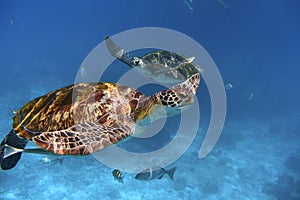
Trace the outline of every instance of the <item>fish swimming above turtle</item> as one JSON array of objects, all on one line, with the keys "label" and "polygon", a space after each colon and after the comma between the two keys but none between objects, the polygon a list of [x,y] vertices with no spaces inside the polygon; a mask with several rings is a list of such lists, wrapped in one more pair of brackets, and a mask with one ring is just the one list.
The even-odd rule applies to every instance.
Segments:
[{"label": "fish swimming above turtle", "polygon": [[138,70],[145,78],[157,81],[163,83],[172,83],[181,82],[187,79],[192,75],[203,71],[204,70],[197,65],[192,63],[195,57],[186,58],[183,56],[176,53],[164,50],[157,50],[146,54],[142,57],[138,57],[136,56],[132,57],[123,49],[113,42],[109,36],[105,36],[105,43],[111,55],[113,56],[127,65]]},{"label": "fish swimming above turtle", "polygon": [[[183,82],[163,91],[158,92],[150,96],[146,96],[137,90],[120,84],[104,82],[94,83],[81,83],[75,84],[55,90],[33,100],[24,105],[20,110],[16,111],[13,120],[12,129],[1,142],[0,149],[0,167],[4,170],[10,169],[14,167],[20,159],[23,152],[36,153],[51,153],[65,155],[87,155],[121,141],[134,133],[137,124],[142,126],[161,117],[162,110],[164,110],[168,116],[177,114],[191,105],[200,81],[200,74],[196,73]],[[40,149],[25,149],[26,145],[29,141],[33,141]]]}]

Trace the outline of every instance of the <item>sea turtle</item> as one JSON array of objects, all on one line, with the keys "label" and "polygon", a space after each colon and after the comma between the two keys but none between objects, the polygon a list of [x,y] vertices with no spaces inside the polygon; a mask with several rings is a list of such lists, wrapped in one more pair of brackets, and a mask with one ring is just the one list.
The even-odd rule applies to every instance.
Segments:
[{"label": "sea turtle", "polygon": [[116,45],[109,36],[105,36],[105,42],[107,47],[111,55],[120,60],[129,66],[136,69],[146,78],[154,80],[158,82],[167,83],[181,82],[185,80],[192,75],[204,71],[197,65],[192,63],[195,58],[194,57],[186,58],[183,56],[176,53],[164,50],[160,50],[154,51],[150,53],[145,54],[142,58],[136,56],[132,57],[123,49]]},{"label": "sea turtle", "polygon": [[76,84],[59,89],[37,98],[28,103],[15,113],[13,120],[13,128],[6,136],[1,143],[0,154],[0,164],[2,169],[8,169],[13,168],[21,157],[21,152],[34,152],[35,149],[24,149],[28,141],[32,141],[40,147],[43,152],[35,151],[41,153],[50,152],[57,154],[86,155],[99,150],[120,141],[134,133],[136,124],[142,125],[161,117],[162,109],[166,110],[167,115],[174,115],[193,103],[193,99],[200,81],[200,75],[199,73],[192,76],[182,83],[163,91],[154,94],[148,97],[133,88],[114,83],[101,82],[99,83],[82,83]]}]

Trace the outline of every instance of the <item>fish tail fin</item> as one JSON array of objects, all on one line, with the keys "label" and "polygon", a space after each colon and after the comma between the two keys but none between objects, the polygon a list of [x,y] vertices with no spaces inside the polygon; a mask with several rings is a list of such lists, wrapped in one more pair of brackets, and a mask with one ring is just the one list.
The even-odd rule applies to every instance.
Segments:
[{"label": "fish tail fin", "polygon": [[171,168],[168,172],[168,174],[171,179],[172,180],[173,180],[174,174],[177,168],[178,167],[175,167]]},{"label": "fish tail fin", "polygon": [[0,165],[1,169],[6,170],[10,169],[16,166],[17,163],[20,159],[23,151],[28,141],[16,135],[14,131],[13,130],[8,134],[7,134],[5,138],[2,141],[0,145]]}]

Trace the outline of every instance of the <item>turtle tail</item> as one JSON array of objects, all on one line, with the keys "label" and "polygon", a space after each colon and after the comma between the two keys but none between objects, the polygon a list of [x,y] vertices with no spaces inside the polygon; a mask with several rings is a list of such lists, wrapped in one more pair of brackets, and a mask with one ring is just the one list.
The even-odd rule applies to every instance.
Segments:
[{"label": "turtle tail", "polygon": [[1,169],[6,170],[10,169],[16,166],[17,162],[20,160],[22,152],[24,149],[28,141],[26,139],[22,138],[19,137],[14,131],[15,130],[11,130],[2,141],[0,145],[0,165]]}]

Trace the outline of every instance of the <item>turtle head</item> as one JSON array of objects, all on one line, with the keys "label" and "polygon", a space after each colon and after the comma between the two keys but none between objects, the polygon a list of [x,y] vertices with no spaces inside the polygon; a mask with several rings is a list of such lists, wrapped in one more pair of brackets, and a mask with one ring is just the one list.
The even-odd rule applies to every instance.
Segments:
[{"label": "turtle head", "polygon": [[140,98],[139,102],[135,111],[135,120],[139,122],[139,125],[143,126],[148,124],[157,119],[168,116],[172,116],[178,114],[182,111],[188,108],[194,101],[194,96],[198,87],[200,80],[200,74],[198,73],[193,75],[184,82],[173,87],[169,89],[156,93],[150,97]]},{"label": "turtle head", "polygon": [[157,104],[158,104],[162,105],[165,109],[168,116],[171,116],[179,113],[189,107],[194,101],[194,96],[196,92],[200,82],[200,75],[201,74],[197,73],[188,78],[186,81],[173,87],[169,89],[155,94],[157,100]]}]

